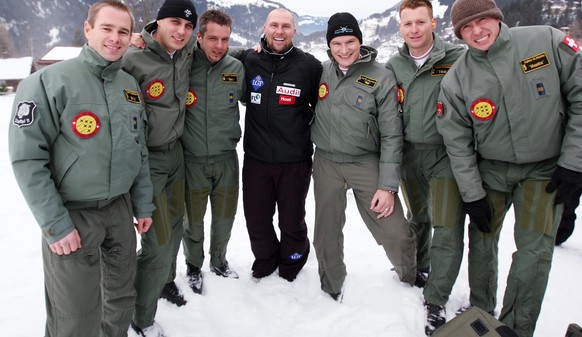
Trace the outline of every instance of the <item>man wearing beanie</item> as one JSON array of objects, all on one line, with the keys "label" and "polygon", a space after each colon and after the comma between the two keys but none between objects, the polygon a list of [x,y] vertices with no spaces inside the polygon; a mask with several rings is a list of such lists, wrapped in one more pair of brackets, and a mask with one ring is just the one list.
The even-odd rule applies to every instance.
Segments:
[{"label": "man wearing beanie", "polygon": [[[445,306],[458,275],[463,256],[464,244],[464,225],[465,217],[462,207],[462,203],[442,138],[437,130],[434,116],[437,110],[437,102],[441,80],[459,56],[465,52],[465,48],[442,41],[434,32],[436,21],[433,15],[433,8],[430,0],[403,0],[400,6],[400,32],[405,42],[398,52],[390,58],[386,67],[394,72],[398,85],[398,102],[403,115],[404,142],[401,177],[402,189],[408,212],[408,219],[416,235],[417,251],[417,268],[425,276],[430,272],[424,291],[426,320],[425,331],[428,336],[445,322]],[[470,233],[475,229],[469,228]]]},{"label": "man wearing beanie", "polygon": [[472,237],[470,243],[470,256],[480,266],[470,270],[471,304],[490,312],[496,308],[498,239],[505,214],[512,205],[516,217],[514,236],[517,250],[513,255],[499,319],[513,329],[521,337],[533,336],[548,280],[552,259],[555,237],[565,200],[569,200],[582,183],[582,70],[579,65],[582,60],[578,43],[562,32],[549,26],[522,27],[508,28],[502,21],[503,15],[493,0],[458,0],[452,5],[451,16],[455,34],[469,45],[469,49],[453,66],[442,81],[437,112],[437,128],[443,137],[459,189],[472,226],[489,229]]},{"label": "man wearing beanie", "polygon": [[194,42],[191,38],[196,25],[197,15],[193,3],[189,0],[166,0],[159,10],[156,21],[146,25],[141,33],[146,45],[144,49],[131,48],[124,58],[124,69],[134,76],[139,83],[145,103],[148,121],[148,132],[147,143],[152,182],[154,187],[154,204],[156,208],[151,229],[141,237],[141,249],[138,253],[136,283],[137,299],[132,327],[141,336],[164,336],[161,327],[154,322],[158,299],[164,290],[165,296],[179,306],[186,303],[173,281],[176,255],[182,238],[185,188],[185,180],[183,151],[179,138],[183,132],[187,100],[189,78]]},{"label": "man wearing beanie", "polygon": [[[316,58],[294,46],[292,41],[296,32],[294,16],[287,9],[279,8],[270,12],[264,26],[264,33],[260,40],[262,52],[258,53],[251,49],[245,50],[240,58],[244,65],[246,90],[244,96],[246,102],[245,129],[243,142],[244,158],[242,175],[244,212],[252,250],[255,258],[252,268],[252,277],[259,279],[268,276],[277,270],[280,277],[292,283],[307,261],[310,248],[305,219],[305,202],[311,179],[313,146],[309,136],[309,126],[317,99],[317,86],[321,73],[321,64]],[[280,241],[273,226],[274,209],[277,208],[280,233]]]},{"label": "man wearing beanie", "polygon": [[348,188],[352,189],[362,219],[378,244],[382,245],[401,281],[412,285],[417,283],[416,252],[414,235],[404,217],[403,210],[397,194],[399,184],[402,153],[402,122],[397,105],[397,88],[393,73],[374,60],[378,51],[362,44],[362,34],[357,21],[350,13],[336,13],[329,19],[326,37],[329,46],[328,55],[330,59],[323,64],[323,71],[318,90],[319,100],[315,112],[315,118],[311,128],[311,138],[316,146],[313,172],[316,209],[314,232],[314,245],[318,261],[321,289],[337,301],[341,302],[344,290],[343,285],[347,274],[343,256],[343,237],[342,230],[345,224],[346,193]]}]

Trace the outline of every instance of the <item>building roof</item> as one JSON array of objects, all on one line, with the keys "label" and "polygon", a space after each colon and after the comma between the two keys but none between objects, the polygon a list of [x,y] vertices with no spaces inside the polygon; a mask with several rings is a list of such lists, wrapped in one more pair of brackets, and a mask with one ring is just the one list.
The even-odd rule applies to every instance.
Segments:
[{"label": "building roof", "polygon": [[0,80],[19,80],[25,78],[31,74],[33,57],[23,57],[21,58],[16,58],[0,59]]},{"label": "building roof", "polygon": [[60,61],[70,59],[76,57],[80,54],[82,47],[55,47],[46,54],[38,61]]}]

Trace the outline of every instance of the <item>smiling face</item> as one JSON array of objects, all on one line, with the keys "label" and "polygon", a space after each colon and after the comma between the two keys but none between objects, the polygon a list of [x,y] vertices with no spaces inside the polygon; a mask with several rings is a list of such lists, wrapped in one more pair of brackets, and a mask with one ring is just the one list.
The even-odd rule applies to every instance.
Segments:
[{"label": "smiling face", "polygon": [[338,66],[345,69],[349,67],[360,58],[360,50],[361,44],[356,36],[350,35],[344,35],[333,38],[330,42],[330,47],[331,53]]},{"label": "smiling face", "polygon": [[478,18],[471,21],[463,26],[460,31],[462,39],[471,47],[483,51],[488,51],[491,46],[496,40],[500,31],[500,19],[489,17],[485,17],[481,18]]},{"label": "smiling face", "polygon": [[131,17],[127,12],[110,6],[105,6],[99,10],[94,20],[93,25],[86,21],[84,25],[84,33],[87,39],[88,46],[93,49],[102,57],[108,61],[114,62],[120,59],[129,46],[129,41],[132,29],[131,24]]},{"label": "smiling face", "polygon": [[422,6],[414,9],[410,8],[404,8],[400,13],[400,32],[405,41],[408,46],[410,53],[414,56],[420,56],[427,52],[434,42],[433,31],[436,24],[436,19],[432,18],[428,7]]},{"label": "smiling face", "polygon": [[185,19],[174,17],[168,17],[163,19],[157,20],[157,28],[154,34],[154,38],[167,52],[172,53],[185,47],[192,36],[194,27],[193,23]]},{"label": "smiling face", "polygon": [[213,22],[208,22],[205,33],[197,32],[197,40],[200,46],[200,48],[204,53],[211,64],[215,63],[222,59],[228,50],[231,31],[229,26],[223,26]]},{"label": "smiling face", "polygon": [[282,53],[288,50],[291,46],[293,37],[295,36],[296,30],[294,26],[294,20],[292,15],[289,11],[282,9],[275,9],[268,15],[267,20],[264,26],[264,32],[267,44],[267,45],[273,52]]}]

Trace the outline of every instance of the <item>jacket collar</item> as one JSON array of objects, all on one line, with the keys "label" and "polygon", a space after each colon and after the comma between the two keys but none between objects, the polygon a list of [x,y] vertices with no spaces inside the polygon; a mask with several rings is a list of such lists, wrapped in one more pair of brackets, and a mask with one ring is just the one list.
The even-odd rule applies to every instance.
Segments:
[{"label": "jacket collar", "polygon": [[288,50],[282,53],[277,53],[271,50],[272,49],[268,47],[266,40],[265,34],[262,34],[260,40],[260,44],[262,52],[274,58],[281,59],[285,58],[286,56],[291,55],[294,51],[295,49],[293,43],[291,46]]},{"label": "jacket collar", "polygon": [[112,62],[106,60],[93,49],[86,44],[82,48],[79,58],[88,65],[89,71],[97,76],[105,79],[112,78],[116,72],[120,70],[122,65],[121,58],[118,61]]},{"label": "jacket collar", "polygon": [[[433,40],[434,42],[432,50],[426,64],[433,64],[438,61],[445,57],[446,53],[446,46],[443,40],[437,35],[433,33]],[[402,47],[399,48],[399,54],[406,59],[408,59],[413,63],[415,62],[410,55],[409,47],[405,42]]]}]

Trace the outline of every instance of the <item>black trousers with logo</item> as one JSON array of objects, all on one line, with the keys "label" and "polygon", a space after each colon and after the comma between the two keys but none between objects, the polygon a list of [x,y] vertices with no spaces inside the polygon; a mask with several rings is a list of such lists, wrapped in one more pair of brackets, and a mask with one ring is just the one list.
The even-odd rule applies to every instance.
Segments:
[{"label": "black trousers with logo", "polygon": [[[311,158],[305,161],[290,163],[265,163],[245,156],[243,166],[242,178],[243,186],[243,206],[252,250],[255,258],[252,268],[254,277],[261,278],[269,275],[279,268],[279,275],[289,281],[293,281],[306,262],[310,249],[310,244],[307,234],[307,228],[305,220],[305,201],[309,189],[312,171],[312,162]],[[278,214],[278,225],[280,232],[280,240],[272,222],[276,210]]]}]

